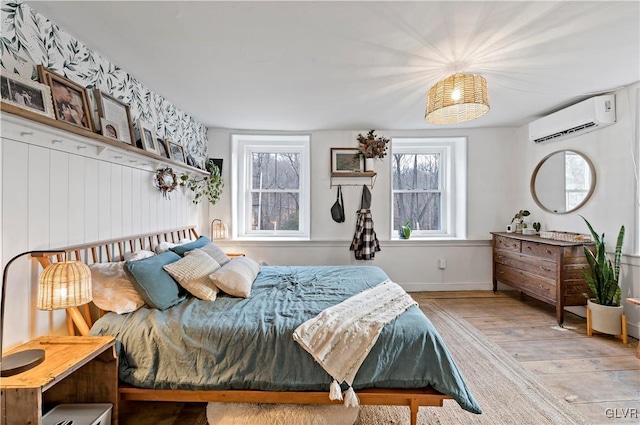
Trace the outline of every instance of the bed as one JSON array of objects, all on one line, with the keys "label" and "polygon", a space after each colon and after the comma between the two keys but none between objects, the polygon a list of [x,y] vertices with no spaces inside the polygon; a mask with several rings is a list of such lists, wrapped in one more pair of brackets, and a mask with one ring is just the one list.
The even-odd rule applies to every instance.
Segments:
[{"label": "bed", "polygon": [[[328,396],[331,379],[318,363],[292,339],[294,329],[327,308],[376,285],[388,278],[380,268],[369,266],[315,266],[311,267],[263,266],[252,284],[250,298],[240,298],[220,293],[214,301],[204,301],[187,294],[184,300],[163,310],[144,307],[127,314],[106,313],[93,323],[89,318],[90,308],[68,310],[70,332],[95,335],[110,335],[116,337],[119,362],[120,400],[253,402],[270,403],[328,404],[341,402],[330,400]],[[412,424],[417,424],[418,406],[443,406],[443,400],[453,398],[464,410],[481,414],[481,410],[467,387],[445,345],[433,326],[417,306],[412,306],[382,329],[378,340],[358,371],[353,385],[362,405],[402,405],[410,407]],[[152,248],[164,241],[176,242],[185,237],[198,237],[193,227],[67,248],[77,258],[89,263],[122,260],[126,252]],[[50,259],[45,256],[40,259],[44,266]]]}]

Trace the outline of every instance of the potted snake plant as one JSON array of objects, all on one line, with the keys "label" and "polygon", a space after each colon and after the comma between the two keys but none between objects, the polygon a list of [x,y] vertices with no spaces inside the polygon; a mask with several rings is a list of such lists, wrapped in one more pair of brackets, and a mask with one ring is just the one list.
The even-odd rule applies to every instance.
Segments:
[{"label": "potted snake plant", "polygon": [[622,335],[622,322],[623,306],[620,305],[621,289],[619,284],[621,255],[625,231],[625,227],[621,225],[612,262],[606,252],[604,233],[600,236],[586,219],[581,216],[587,225],[595,244],[595,252],[587,246],[583,248],[590,268],[583,268],[583,275],[594,297],[588,299],[587,306],[588,310],[587,315],[589,335],[591,329],[613,335]]}]

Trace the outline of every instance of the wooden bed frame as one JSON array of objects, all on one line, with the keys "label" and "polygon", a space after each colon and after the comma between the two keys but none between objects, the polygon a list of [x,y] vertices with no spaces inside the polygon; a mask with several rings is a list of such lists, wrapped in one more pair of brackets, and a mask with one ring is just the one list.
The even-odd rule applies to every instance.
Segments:
[{"label": "wooden bed frame", "polygon": [[[280,403],[309,404],[342,404],[342,401],[333,401],[329,399],[327,391],[317,392],[262,391],[256,390],[159,390],[138,388],[120,382],[118,391],[120,400],[190,402]],[[62,248],[67,254],[68,259],[74,259],[89,264],[101,262],[122,261],[125,253],[141,249],[154,250],[157,245],[164,241],[175,243],[184,238],[198,238],[195,226],[182,228]],[[415,389],[383,389],[379,388],[361,389],[356,391],[362,405],[385,405],[406,406],[410,408],[412,425],[416,425],[419,406],[442,407],[444,400],[453,398],[428,387]],[[98,316],[104,315],[103,311],[87,304],[80,307],[67,308],[67,326],[70,335],[87,335],[93,323],[91,311],[97,311]],[[55,261],[63,261],[64,254],[33,254],[44,268]]]}]

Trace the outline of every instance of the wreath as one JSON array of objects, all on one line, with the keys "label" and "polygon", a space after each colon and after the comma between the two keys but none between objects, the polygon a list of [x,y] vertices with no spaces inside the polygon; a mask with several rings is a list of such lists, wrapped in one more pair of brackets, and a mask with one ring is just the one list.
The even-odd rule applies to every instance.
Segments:
[{"label": "wreath", "polygon": [[162,169],[157,170],[155,177],[155,185],[162,193],[163,197],[167,198],[167,194],[173,191],[177,187],[178,183],[176,175],[171,168],[167,167]]}]

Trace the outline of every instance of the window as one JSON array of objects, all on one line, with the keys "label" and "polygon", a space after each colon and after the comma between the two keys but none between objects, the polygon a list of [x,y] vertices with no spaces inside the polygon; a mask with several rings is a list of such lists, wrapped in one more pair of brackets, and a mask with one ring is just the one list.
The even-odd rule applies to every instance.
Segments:
[{"label": "window", "polygon": [[466,138],[392,138],[392,235],[396,237],[401,226],[409,220],[412,230],[412,238],[441,237],[453,237],[462,238],[466,236]]},{"label": "window", "polygon": [[589,165],[580,154],[570,151],[565,151],[565,162],[564,166],[565,172],[565,211],[571,211],[581,204],[585,199],[590,190],[592,177]]},{"label": "window", "polygon": [[310,218],[309,209],[310,202],[309,189],[310,174],[309,157],[310,136],[232,135],[232,168],[233,182],[237,185],[233,190],[233,238],[288,238],[309,239]]}]

